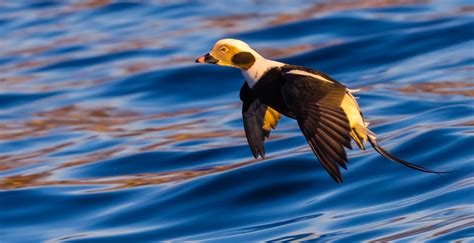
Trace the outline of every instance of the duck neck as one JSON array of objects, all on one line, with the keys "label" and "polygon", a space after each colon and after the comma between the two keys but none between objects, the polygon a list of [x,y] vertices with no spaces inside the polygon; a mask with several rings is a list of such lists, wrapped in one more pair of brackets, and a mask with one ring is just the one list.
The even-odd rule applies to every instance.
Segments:
[{"label": "duck neck", "polygon": [[266,59],[262,57],[258,57],[252,66],[248,69],[247,70],[241,69],[241,71],[246,80],[246,81],[250,88],[254,88],[253,87],[267,71],[273,68],[278,67],[285,65],[284,63]]}]

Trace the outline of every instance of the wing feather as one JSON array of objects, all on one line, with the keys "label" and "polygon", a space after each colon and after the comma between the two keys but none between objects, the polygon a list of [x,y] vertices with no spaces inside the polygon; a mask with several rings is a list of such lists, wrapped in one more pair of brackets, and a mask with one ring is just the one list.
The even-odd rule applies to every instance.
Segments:
[{"label": "wing feather", "polygon": [[264,141],[270,134],[271,129],[275,129],[280,118],[280,114],[253,96],[252,91],[245,82],[241,89],[240,97],[243,102],[242,112],[244,128],[247,140],[253,156],[256,158],[259,156],[263,158],[265,157]]},{"label": "wing feather", "polygon": [[302,75],[301,72],[298,74],[286,73],[284,76],[286,82],[282,89],[282,94],[286,103],[289,108],[295,115],[300,128],[308,143],[322,165],[333,179],[339,183],[343,181],[338,165],[346,169],[348,160],[344,147],[351,148],[350,137],[350,127],[348,118],[344,111],[340,106],[345,94],[346,87],[336,82],[327,82],[327,80],[321,80],[313,75]]}]

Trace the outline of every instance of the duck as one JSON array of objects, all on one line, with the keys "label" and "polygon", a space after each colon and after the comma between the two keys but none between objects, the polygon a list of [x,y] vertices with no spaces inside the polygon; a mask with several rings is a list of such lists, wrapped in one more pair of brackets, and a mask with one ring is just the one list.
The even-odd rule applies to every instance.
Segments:
[{"label": "duck", "polygon": [[289,64],[265,58],[243,41],[236,39],[226,38],[217,41],[208,53],[197,58],[194,62],[225,66],[239,69],[245,79],[240,90],[240,98],[243,103],[242,108],[243,125],[245,133],[251,152],[255,159],[265,158],[264,142],[270,136],[270,132],[275,129],[282,116],[296,120],[301,131],[312,151],[328,174],[338,183],[343,183],[343,177],[339,168],[347,169],[348,159],[345,149],[353,149],[351,141],[364,151],[368,142],[374,150],[384,157],[392,161],[397,162],[412,169],[428,173],[442,173],[406,161],[391,154],[379,144],[376,134],[369,129],[354,94],[360,90],[350,89],[327,74],[307,67]]}]

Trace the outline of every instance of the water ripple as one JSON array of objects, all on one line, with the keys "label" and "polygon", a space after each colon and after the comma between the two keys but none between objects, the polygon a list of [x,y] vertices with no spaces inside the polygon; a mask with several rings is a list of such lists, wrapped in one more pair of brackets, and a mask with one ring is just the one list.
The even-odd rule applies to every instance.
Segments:
[{"label": "water ripple", "polygon": [[[369,241],[472,241],[474,216],[472,208],[473,194],[474,95],[472,46],[474,6],[468,1],[304,1],[240,1],[230,2],[186,1],[117,2],[105,0],[43,2],[8,1],[0,4],[0,34],[2,38],[0,61],[0,199],[0,242],[39,241],[210,241],[333,241],[346,242]],[[343,185],[334,184],[312,154],[294,121],[283,119],[266,143],[267,159],[258,161],[251,157],[242,127],[238,92],[243,80],[237,70],[194,64],[194,59],[207,51],[215,40],[225,37],[240,38],[252,43],[264,56],[325,71],[352,88],[360,88],[359,102],[373,130],[379,134],[382,144],[395,154],[432,169],[455,171],[441,176],[420,173],[386,161],[372,151],[348,151],[350,161]]]}]

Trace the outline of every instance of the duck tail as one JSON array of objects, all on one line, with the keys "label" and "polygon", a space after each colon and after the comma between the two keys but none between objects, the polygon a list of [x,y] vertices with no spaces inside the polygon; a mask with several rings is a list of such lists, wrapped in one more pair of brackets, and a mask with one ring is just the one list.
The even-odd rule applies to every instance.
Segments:
[{"label": "duck tail", "polygon": [[419,165],[417,165],[401,159],[393,155],[386,150],[377,142],[377,138],[375,134],[369,130],[367,128],[368,132],[368,137],[367,135],[368,140],[372,146],[379,154],[388,159],[392,161],[397,162],[409,168],[428,173],[432,173],[440,175],[440,174],[453,172],[452,171],[442,172],[434,171],[432,170]]}]

